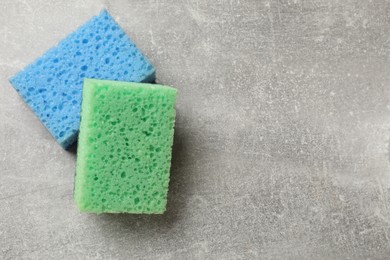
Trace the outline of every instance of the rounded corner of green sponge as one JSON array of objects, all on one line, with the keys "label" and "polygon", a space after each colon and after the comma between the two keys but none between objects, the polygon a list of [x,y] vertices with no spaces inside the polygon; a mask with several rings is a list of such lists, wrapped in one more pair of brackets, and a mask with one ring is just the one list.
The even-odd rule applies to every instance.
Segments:
[{"label": "rounded corner of green sponge", "polygon": [[92,82],[96,81],[96,79],[90,78],[84,78],[83,81],[83,86],[88,85],[91,83],[94,83]]}]

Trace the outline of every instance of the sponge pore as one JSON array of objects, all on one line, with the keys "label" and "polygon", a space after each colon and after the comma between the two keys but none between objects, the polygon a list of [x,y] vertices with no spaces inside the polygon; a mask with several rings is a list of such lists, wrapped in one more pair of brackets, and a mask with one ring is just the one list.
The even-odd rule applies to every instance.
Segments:
[{"label": "sponge pore", "polygon": [[78,144],[77,162],[75,184],[75,201],[81,211],[99,213],[107,212],[116,213],[122,212],[133,213],[163,213],[166,207],[173,138],[173,129],[175,117],[175,109],[176,89],[158,85],[85,79],[84,83],[80,133]]},{"label": "sponge pore", "polygon": [[105,9],[98,16],[94,17],[51,49],[9,80],[19,94],[39,118],[57,141],[65,148],[69,147],[77,138],[79,127],[81,96],[82,85],[84,77],[137,82],[151,82],[155,80],[155,69],[136,46],[109,14]]}]

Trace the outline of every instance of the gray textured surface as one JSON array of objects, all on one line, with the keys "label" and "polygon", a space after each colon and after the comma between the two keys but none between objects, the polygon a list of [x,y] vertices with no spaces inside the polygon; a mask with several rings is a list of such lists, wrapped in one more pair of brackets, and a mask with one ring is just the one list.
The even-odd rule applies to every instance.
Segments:
[{"label": "gray textured surface", "polygon": [[[40,259],[133,259],[239,259],[272,258],[283,259],[388,258],[390,253],[390,172],[389,157],[390,115],[390,2],[382,0],[372,1],[320,0],[228,1],[158,1],[94,1],[27,1],[1,0],[0,5],[0,232],[0,258],[9,259],[29,258]],[[11,87],[7,79],[105,6],[157,67],[159,82],[176,87],[180,90],[168,213],[161,216],[114,215],[91,215],[78,213],[72,200],[75,155],[61,149]]]}]

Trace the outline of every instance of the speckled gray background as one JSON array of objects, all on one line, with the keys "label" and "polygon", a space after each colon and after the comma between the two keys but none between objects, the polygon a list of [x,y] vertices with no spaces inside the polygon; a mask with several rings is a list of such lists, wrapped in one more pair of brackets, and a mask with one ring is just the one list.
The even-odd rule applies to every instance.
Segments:
[{"label": "speckled gray background", "polygon": [[[387,259],[390,254],[390,174],[389,151],[390,121],[390,2],[383,0],[248,0],[148,1],[106,0],[30,1],[0,0],[0,259],[7,259],[271,259]],[[75,154],[61,149],[8,83],[7,79],[99,11],[105,6],[155,65],[159,82],[178,88],[177,119],[168,212],[161,216],[79,214],[72,200]]]}]

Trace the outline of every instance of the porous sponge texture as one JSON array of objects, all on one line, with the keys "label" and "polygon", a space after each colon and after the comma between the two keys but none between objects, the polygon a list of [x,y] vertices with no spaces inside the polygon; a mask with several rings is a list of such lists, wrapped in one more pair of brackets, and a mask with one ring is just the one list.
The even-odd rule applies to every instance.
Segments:
[{"label": "porous sponge texture", "polygon": [[137,82],[152,82],[155,78],[155,69],[136,46],[109,14],[105,9],[98,16],[94,17],[51,49],[20,72],[10,79],[11,84],[39,118],[58,142],[65,148],[69,147],[77,138],[79,126],[82,84],[84,77]]},{"label": "porous sponge texture", "polygon": [[80,211],[99,213],[107,212],[114,213],[124,212],[131,213],[163,213],[166,208],[175,116],[176,89],[170,87],[149,84],[85,79],[84,83],[80,131],[78,147],[74,197]]}]

